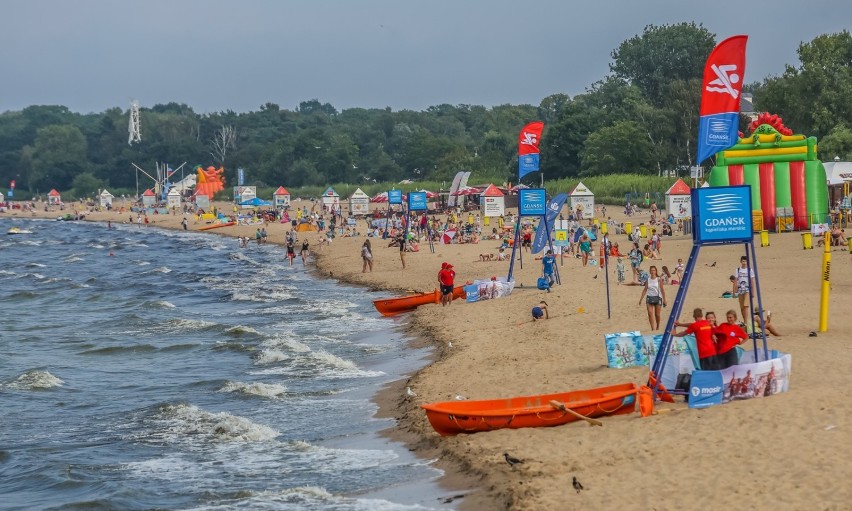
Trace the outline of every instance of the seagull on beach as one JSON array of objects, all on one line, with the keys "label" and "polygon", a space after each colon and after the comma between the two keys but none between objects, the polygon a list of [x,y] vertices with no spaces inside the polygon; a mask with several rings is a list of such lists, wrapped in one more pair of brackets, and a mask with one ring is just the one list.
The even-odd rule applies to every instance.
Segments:
[{"label": "seagull on beach", "polygon": [[521,464],[524,462],[523,461],[511,456],[507,453],[504,453],[504,457],[506,461],[509,465],[513,467],[517,464]]},{"label": "seagull on beach", "polygon": [[464,397],[466,396],[458,395],[458,393],[455,397],[455,400],[461,401],[462,400],[467,400],[468,398]]},{"label": "seagull on beach", "polygon": [[406,395],[409,397],[416,397],[417,395],[416,393],[412,391],[410,387],[406,387]]},{"label": "seagull on beach", "polygon": [[576,476],[574,476],[572,481],[572,485],[574,489],[575,489],[577,493],[581,493],[579,492],[584,489],[583,485],[580,483]]}]

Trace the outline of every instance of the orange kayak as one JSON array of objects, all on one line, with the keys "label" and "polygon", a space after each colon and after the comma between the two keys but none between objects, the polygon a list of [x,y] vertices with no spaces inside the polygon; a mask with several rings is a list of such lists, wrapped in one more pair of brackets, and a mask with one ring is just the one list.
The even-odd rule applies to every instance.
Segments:
[{"label": "orange kayak", "polygon": [[529,427],[545,427],[556,426],[580,420],[572,411],[589,418],[632,413],[635,410],[639,388],[634,382],[606,387],[552,394],[517,397],[503,399],[441,402],[422,405],[433,428],[442,436],[452,436],[461,433],[473,433],[507,428],[514,429]]},{"label": "orange kayak", "polygon": [[[435,289],[433,292],[423,293],[403,297],[374,300],[373,303],[377,310],[384,316],[392,316],[412,311],[422,304],[439,303],[441,295],[439,290]],[[453,298],[456,299],[464,297],[464,291],[462,286],[453,288]]]},{"label": "orange kayak", "polygon": [[201,231],[214,229],[218,228],[231,226],[236,225],[236,222],[224,222],[226,223],[213,224],[211,225],[198,228],[197,230]]}]

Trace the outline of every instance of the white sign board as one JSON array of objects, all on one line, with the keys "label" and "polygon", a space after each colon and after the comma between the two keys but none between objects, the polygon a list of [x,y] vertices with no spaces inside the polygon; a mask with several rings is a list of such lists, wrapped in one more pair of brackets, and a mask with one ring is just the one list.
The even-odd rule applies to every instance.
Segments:
[{"label": "white sign board", "polygon": [[480,197],[482,214],[485,217],[498,217],[505,214],[505,204],[504,197]]},{"label": "white sign board", "polygon": [[676,219],[690,218],[692,216],[691,199],[691,195],[666,195],[666,210]]},{"label": "white sign board", "polygon": [[570,196],[572,211],[576,212],[579,206],[581,210],[581,219],[592,219],[594,216],[594,196]]}]

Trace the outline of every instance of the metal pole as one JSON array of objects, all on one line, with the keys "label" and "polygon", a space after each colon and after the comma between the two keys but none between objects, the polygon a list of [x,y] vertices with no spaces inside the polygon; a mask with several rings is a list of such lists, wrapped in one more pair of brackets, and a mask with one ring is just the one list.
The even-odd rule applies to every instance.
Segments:
[{"label": "metal pole", "polygon": [[[551,255],[553,255],[554,249],[552,241],[550,235],[550,231],[549,226],[547,222],[547,214],[542,217],[542,222],[544,225],[545,233],[547,234],[548,244],[550,249]],[[561,285],[561,278],[559,272],[558,265],[556,265],[554,259],[554,270],[556,278],[556,282]]]},{"label": "metal pole", "polygon": [[608,248],[607,250],[608,242],[608,235],[604,234],[602,241],[604,245],[604,261],[605,281],[606,285],[607,307],[607,311],[608,319],[611,319],[611,310],[610,291],[608,275]]},{"label": "metal pole", "polygon": [[[768,352],[764,314],[764,313],[758,275],[756,254],[753,243],[747,243],[746,249],[751,251],[751,255],[750,260],[754,262],[755,282],[755,291],[757,296],[759,319],[762,332],[764,360],[769,360]],[[756,338],[754,341],[755,357],[755,361],[757,361],[757,351]],[[752,332],[754,332],[754,309],[752,309]],[[750,300],[753,305],[753,297],[750,292]]]}]

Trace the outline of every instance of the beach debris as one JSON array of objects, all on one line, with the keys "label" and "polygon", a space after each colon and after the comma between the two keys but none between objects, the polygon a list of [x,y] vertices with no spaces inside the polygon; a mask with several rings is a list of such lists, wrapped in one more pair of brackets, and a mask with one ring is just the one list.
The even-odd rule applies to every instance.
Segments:
[{"label": "beach debris", "polygon": [[447,347],[449,348],[453,348],[453,344],[452,342],[448,342],[448,343]]},{"label": "beach debris", "polygon": [[409,397],[415,397],[418,395],[413,391],[412,391],[410,386],[408,387],[406,387],[406,395]]},{"label": "beach debris", "polygon": [[809,337],[817,337],[817,333],[814,331],[812,331],[809,333]]},{"label": "beach debris", "polygon": [[447,504],[451,503],[455,500],[460,499],[465,497],[464,493],[452,496],[443,498],[439,497],[439,499],[443,504]]},{"label": "beach debris", "polygon": [[464,396],[457,394],[454,399],[457,400],[461,401],[462,400],[467,400],[468,398]]},{"label": "beach debris", "polygon": [[836,426],[834,425],[827,425],[824,429],[825,431],[829,431],[836,428]]},{"label": "beach debris", "polygon": [[575,489],[577,493],[581,493],[579,492],[584,489],[583,485],[579,481],[576,476],[573,476],[572,483],[573,488]]},{"label": "beach debris", "polygon": [[524,462],[512,456],[507,453],[504,453],[504,457],[506,461],[509,465],[513,467],[517,464],[521,464]]}]

